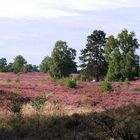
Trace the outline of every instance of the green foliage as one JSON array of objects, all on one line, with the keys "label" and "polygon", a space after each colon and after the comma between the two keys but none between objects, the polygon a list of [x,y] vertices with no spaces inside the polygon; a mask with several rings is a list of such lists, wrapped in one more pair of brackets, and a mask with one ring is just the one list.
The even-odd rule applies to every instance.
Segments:
[{"label": "green foliage", "polygon": [[43,104],[47,101],[48,101],[49,97],[48,98],[44,96],[40,96],[42,97],[39,97],[35,100],[32,102],[32,106],[36,108],[38,111],[40,109]]},{"label": "green foliage", "polygon": [[63,86],[65,86],[66,82],[66,79],[68,79],[63,77],[60,79],[56,80],[57,83]]},{"label": "green foliage", "polygon": [[96,78],[96,81],[98,81],[106,74],[107,70],[107,64],[105,60],[104,53],[104,47],[106,40],[106,35],[103,31],[97,30],[95,30],[91,35],[87,37],[87,41],[86,48],[83,50],[81,50],[81,57],[79,57],[79,58],[81,62],[80,68],[81,66],[81,72],[85,75],[90,79]]},{"label": "green foliage", "polygon": [[100,88],[101,92],[109,91],[113,90],[112,89],[111,83],[107,80],[104,80],[103,83],[102,83]]},{"label": "green foliage", "polygon": [[77,84],[76,86],[76,81],[72,80],[74,79],[68,78],[67,77],[66,83],[66,87],[71,88],[76,88]]},{"label": "green foliage", "polygon": [[31,72],[39,72],[39,67],[36,65],[34,65],[28,64],[28,71]]},{"label": "green foliage", "polygon": [[120,79],[119,82],[121,85],[126,85],[130,84],[130,82],[128,78],[127,77],[124,81]]},{"label": "green foliage", "polygon": [[15,113],[19,113],[21,109],[21,105],[22,105],[20,102],[14,101],[11,106],[11,111]]},{"label": "green foliage", "polygon": [[71,77],[65,78],[64,77],[55,81],[57,82],[57,83],[63,86],[70,88],[76,88],[77,85],[75,79],[74,81]]},{"label": "green foliage", "polygon": [[9,63],[6,67],[6,71],[9,72],[13,72],[13,63]]},{"label": "green foliage", "polygon": [[6,72],[7,70],[7,62],[6,58],[1,58],[0,61],[0,72]]},{"label": "green foliage", "polygon": [[107,61],[109,65],[107,74],[107,78],[111,81],[112,80],[116,80],[118,81],[120,79],[125,80],[126,78],[129,80],[133,79],[136,77],[138,77],[139,71],[139,57],[135,54],[137,48],[138,50],[139,45],[137,39],[135,38],[135,34],[134,32],[130,32],[130,33],[125,29],[120,33],[119,33],[117,38],[114,38],[114,36],[111,36],[109,37],[105,46],[105,55],[106,61]]},{"label": "green foliage", "polygon": [[27,73],[28,72],[39,72],[38,67],[38,66],[30,64],[25,64],[23,68],[23,72]]},{"label": "green foliage", "polygon": [[24,56],[19,55],[15,57],[14,62],[12,67],[15,74],[16,73],[23,72],[24,66],[27,62],[26,61],[23,57]]},{"label": "green foliage", "polygon": [[124,84],[128,85],[129,83],[130,85],[130,82],[128,78],[127,77],[124,81]]},{"label": "green foliage", "polygon": [[49,71],[49,65],[51,58],[48,56],[44,58],[41,63],[39,67],[40,67],[40,71],[42,72],[46,72],[45,73]]},{"label": "green foliage", "polygon": [[23,66],[23,70],[21,70],[25,73],[29,72],[28,71],[28,64],[26,64]]},{"label": "green foliage", "polygon": [[80,81],[87,81],[87,80],[86,76],[81,74],[79,78]]},{"label": "green foliage", "polygon": [[123,82],[121,78],[119,81],[119,84],[123,85]]},{"label": "green foliage", "polygon": [[57,41],[55,45],[55,48],[53,50],[49,64],[49,72],[52,78],[59,79],[61,79],[63,77],[68,77],[71,73],[75,73],[77,70],[76,62],[74,62],[76,54],[76,50],[73,49],[68,47],[66,42],[61,41]]},{"label": "green foliage", "polygon": [[7,122],[7,127],[9,125],[13,127],[13,128],[17,128],[19,131],[20,126],[21,128],[22,119],[18,116],[19,117],[15,117],[10,120]]}]

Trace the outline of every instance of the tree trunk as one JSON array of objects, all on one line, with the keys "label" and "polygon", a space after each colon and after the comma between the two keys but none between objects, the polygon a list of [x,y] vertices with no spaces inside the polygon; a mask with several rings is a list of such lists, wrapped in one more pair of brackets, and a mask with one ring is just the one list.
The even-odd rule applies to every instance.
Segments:
[{"label": "tree trunk", "polygon": [[99,76],[97,74],[96,78],[96,82],[99,82]]}]

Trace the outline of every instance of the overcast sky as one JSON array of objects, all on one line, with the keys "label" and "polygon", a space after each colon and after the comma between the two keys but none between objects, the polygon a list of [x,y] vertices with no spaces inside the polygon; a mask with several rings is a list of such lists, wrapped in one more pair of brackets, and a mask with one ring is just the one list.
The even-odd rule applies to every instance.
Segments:
[{"label": "overcast sky", "polygon": [[91,34],[95,29],[100,30],[98,29],[106,31],[107,36],[112,34],[115,35],[123,29],[126,28],[130,31],[135,31],[137,37],[140,42],[140,0],[0,0],[0,57],[7,57],[8,62],[12,61],[15,56],[20,54],[24,56],[28,63],[37,64],[37,66],[46,55],[50,55],[56,41],[61,40],[67,41],[68,45],[74,48],[78,51],[78,56],[81,49],[85,48],[86,40],[87,36]]}]

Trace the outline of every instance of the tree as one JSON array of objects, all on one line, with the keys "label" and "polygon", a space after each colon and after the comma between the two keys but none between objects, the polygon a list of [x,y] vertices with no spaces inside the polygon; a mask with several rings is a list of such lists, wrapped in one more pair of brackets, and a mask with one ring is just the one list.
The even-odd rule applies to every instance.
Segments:
[{"label": "tree", "polygon": [[63,41],[57,41],[55,45],[55,48],[53,50],[49,64],[49,72],[51,76],[51,77],[56,78],[60,78],[69,76],[70,74],[75,72],[77,71],[77,67],[76,62],[74,62],[76,54],[76,50],[73,49],[68,47],[67,43]]},{"label": "tree", "polygon": [[7,72],[13,72],[13,63],[9,63],[6,68],[7,70]]},{"label": "tree", "polygon": [[0,61],[0,72],[6,72],[7,71],[6,66],[7,66],[7,62],[6,58],[1,58]]},{"label": "tree", "polygon": [[136,49],[138,49],[139,45],[137,39],[135,38],[135,34],[134,32],[130,32],[130,33],[125,29],[120,33],[119,33],[116,39],[112,36],[109,37],[105,46],[106,61],[109,63],[109,66],[107,74],[107,78],[110,80],[117,80],[121,79],[122,80],[126,79],[126,78],[130,80],[134,78],[136,76],[138,76],[139,72],[139,60],[138,62],[139,57],[136,54]]},{"label": "tree", "polygon": [[23,68],[23,72],[26,72],[24,73],[29,72],[39,72],[38,67],[38,66],[30,64],[25,64]]},{"label": "tree", "polygon": [[24,66],[27,62],[26,61],[23,57],[24,56],[19,55],[15,57],[14,62],[12,67],[13,67],[14,74],[15,73],[23,72]]},{"label": "tree", "polygon": [[99,30],[95,30],[91,35],[87,37],[87,41],[86,48],[83,50],[81,50],[81,57],[79,58],[81,62],[80,68],[81,66],[81,71],[87,78],[92,79],[93,77],[97,79],[95,80],[98,81],[106,74],[107,68],[107,64],[105,60],[104,53],[104,47],[106,40],[106,35],[103,31]]},{"label": "tree", "polygon": [[120,67],[122,62],[122,58],[118,45],[118,40],[113,37],[115,36],[109,36],[109,37],[106,43],[105,48],[105,52],[106,56],[105,54],[106,61],[108,62],[109,68],[108,66],[107,78],[108,80],[112,80],[116,78],[117,79],[121,78],[120,77],[120,75],[121,67]]},{"label": "tree", "polygon": [[39,66],[35,65],[32,65],[32,71],[35,72],[39,72]]},{"label": "tree", "polygon": [[51,58],[48,56],[44,58],[41,63],[39,67],[40,67],[40,71],[45,73],[48,72],[49,68],[49,63]]}]

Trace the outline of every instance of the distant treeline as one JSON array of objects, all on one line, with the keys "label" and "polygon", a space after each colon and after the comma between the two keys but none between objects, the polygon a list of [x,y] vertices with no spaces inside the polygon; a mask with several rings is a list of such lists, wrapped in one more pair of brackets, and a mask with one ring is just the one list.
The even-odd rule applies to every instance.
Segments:
[{"label": "distant treeline", "polygon": [[109,81],[115,80],[116,81],[123,80],[121,81],[128,79],[128,80],[132,80],[139,76],[139,57],[136,53],[136,51],[139,47],[138,39],[136,37],[134,32],[129,32],[126,28],[119,33],[116,38],[113,35],[106,37],[106,33],[104,31],[98,30],[94,30],[92,34],[87,37],[87,43],[84,48],[81,52],[79,59],[80,61],[80,65],[78,66],[76,62],[75,61],[76,54],[76,50],[68,47],[67,42],[60,40],[55,43],[55,46],[52,52],[51,56],[47,56],[44,58],[39,66],[28,64],[27,63],[23,56],[19,55],[15,57],[14,62],[12,63],[7,64],[7,62],[6,58],[1,58],[0,61],[0,71],[3,72],[16,72],[14,73],[23,72],[37,72],[39,71],[44,72],[48,72],[52,78],[59,79],[63,77],[67,77],[72,73],[76,73],[77,71],[77,67],[78,67],[80,67],[80,74],[89,80],[92,80],[93,78],[97,81],[104,79],[108,80]]},{"label": "distant treeline", "polygon": [[19,55],[17,56],[16,56],[13,63],[9,62],[11,63],[7,63],[7,62],[6,58],[1,58],[0,61],[0,72],[12,72],[16,73],[21,72],[39,72],[39,67],[35,65],[29,64],[27,64],[27,62],[24,58],[23,56]]}]

